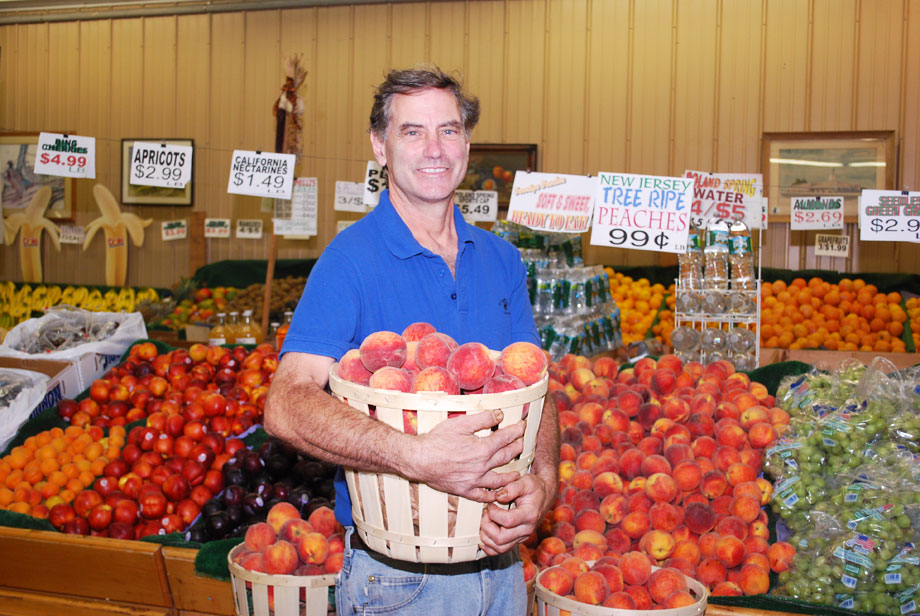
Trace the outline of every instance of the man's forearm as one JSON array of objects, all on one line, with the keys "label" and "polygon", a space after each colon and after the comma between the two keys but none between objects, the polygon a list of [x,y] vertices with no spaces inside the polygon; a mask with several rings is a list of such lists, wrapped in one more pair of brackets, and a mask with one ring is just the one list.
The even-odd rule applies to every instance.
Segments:
[{"label": "man's forearm", "polygon": [[553,400],[548,391],[544,403],[531,472],[544,482],[546,497],[541,515],[545,514],[553,505],[557,489],[560,442],[557,411]]}]

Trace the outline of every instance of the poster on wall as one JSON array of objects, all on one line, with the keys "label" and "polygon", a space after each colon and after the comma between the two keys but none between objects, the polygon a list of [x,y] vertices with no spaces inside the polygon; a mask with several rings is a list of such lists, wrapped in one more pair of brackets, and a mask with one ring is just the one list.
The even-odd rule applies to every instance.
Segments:
[{"label": "poster on wall", "polygon": [[694,179],[601,172],[598,177],[597,192],[590,243],[594,245],[677,253],[686,252],[694,184]]},{"label": "poster on wall", "polygon": [[540,231],[574,233],[580,233],[586,231],[590,225],[597,185],[597,177],[549,173],[519,171],[515,174],[511,194],[508,216],[509,221]]},{"label": "poster on wall", "polygon": [[73,205],[74,201],[73,178],[35,174],[34,169],[38,151],[39,133],[0,133],[0,200],[4,212],[7,217],[16,211],[24,211],[41,187],[46,186],[51,190],[50,204],[44,212],[44,217],[51,220],[74,220]]}]

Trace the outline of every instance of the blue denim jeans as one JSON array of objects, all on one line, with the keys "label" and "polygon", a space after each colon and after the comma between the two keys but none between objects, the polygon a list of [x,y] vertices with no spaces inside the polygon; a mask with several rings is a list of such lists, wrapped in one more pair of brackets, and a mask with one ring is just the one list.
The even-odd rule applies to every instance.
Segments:
[{"label": "blue denim jeans", "polygon": [[438,616],[442,615],[485,616],[524,616],[526,609],[526,593],[522,565],[517,547],[506,554],[465,563],[449,564],[421,564],[395,560],[375,552],[352,549],[349,544],[355,528],[346,527],[344,562],[335,587],[336,616],[363,614],[397,614],[401,616]]}]

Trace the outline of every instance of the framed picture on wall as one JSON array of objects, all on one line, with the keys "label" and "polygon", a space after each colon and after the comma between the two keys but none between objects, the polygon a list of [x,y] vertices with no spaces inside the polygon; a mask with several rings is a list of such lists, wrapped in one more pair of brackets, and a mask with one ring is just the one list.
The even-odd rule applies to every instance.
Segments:
[{"label": "framed picture on wall", "polygon": [[4,216],[26,209],[36,191],[43,186],[50,186],[52,195],[49,206],[44,215],[47,219],[66,221],[74,220],[74,178],[33,174],[39,133],[0,133],[0,172],[2,179],[2,207]]},{"label": "framed picture on wall", "polygon": [[192,180],[188,182],[184,188],[173,188],[154,186],[136,185],[130,183],[131,162],[134,143],[138,141],[149,143],[161,143],[190,146],[194,147],[194,141],[190,139],[174,139],[135,138],[131,139],[122,139],[121,176],[121,203],[132,205],[154,205],[189,206],[193,205],[194,187],[194,155],[192,159]]},{"label": "framed picture on wall", "polygon": [[855,132],[763,133],[762,146],[762,169],[764,184],[764,194],[768,199],[770,218],[788,222],[790,215],[791,199],[798,197],[829,196],[844,196],[844,221],[855,222],[858,218],[857,199],[864,189],[890,190],[895,188],[897,175],[894,131],[859,131]]},{"label": "framed picture on wall", "polygon": [[506,210],[510,201],[515,172],[519,170],[526,171],[537,171],[537,144],[471,144],[467,173],[459,188],[465,190],[497,190],[499,207]]}]

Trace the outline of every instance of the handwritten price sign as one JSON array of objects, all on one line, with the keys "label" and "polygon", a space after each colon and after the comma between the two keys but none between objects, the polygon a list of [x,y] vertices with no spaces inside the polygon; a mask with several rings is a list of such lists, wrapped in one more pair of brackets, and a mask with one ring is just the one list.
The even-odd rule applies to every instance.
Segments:
[{"label": "handwritten price sign", "polygon": [[184,239],[188,237],[188,227],[186,218],[179,220],[165,221],[161,223],[161,237],[163,241],[168,241]]},{"label": "handwritten price sign", "polygon": [[228,193],[275,198],[290,199],[292,193],[296,155],[261,152],[234,150],[227,190]]},{"label": "handwritten price sign", "polygon": [[38,153],[35,160],[34,174],[81,178],[95,178],[95,139],[90,137],[49,133],[40,133],[38,145]]},{"label": "handwritten price sign", "polygon": [[129,178],[130,184],[165,187],[170,188],[184,188],[191,179],[192,173],[192,160],[193,150],[191,146],[162,143],[158,144],[142,142],[134,142],[131,153],[131,169]]},{"label": "handwritten price sign", "polygon": [[844,221],[844,200],[843,196],[821,197],[811,197],[793,198],[791,202],[791,230],[836,229],[842,229]]},{"label": "handwritten price sign", "polygon": [[362,213],[366,213],[369,209],[364,203],[364,193],[365,187],[363,183],[342,181],[335,181],[334,211],[345,211]]},{"label": "handwritten price sign", "polygon": [[859,202],[860,241],[897,241],[920,242],[920,192],[909,192],[864,190]]},{"label": "handwritten price sign", "polygon": [[480,191],[458,190],[455,193],[455,202],[465,219],[469,222],[492,222],[497,219],[498,205],[497,191]]}]

